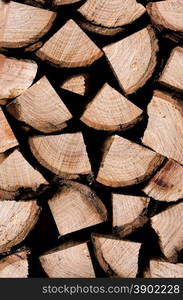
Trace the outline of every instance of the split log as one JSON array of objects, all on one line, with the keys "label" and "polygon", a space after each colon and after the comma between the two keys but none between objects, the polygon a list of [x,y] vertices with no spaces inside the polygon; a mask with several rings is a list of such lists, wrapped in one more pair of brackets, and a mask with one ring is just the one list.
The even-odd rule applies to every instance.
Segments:
[{"label": "split log", "polygon": [[143,226],[148,220],[148,219],[144,214],[145,208],[146,210],[149,203],[149,198],[143,197],[133,196],[118,194],[112,194],[112,198],[113,218],[113,231],[119,235],[120,237],[124,237],[130,234],[136,230],[138,228]]},{"label": "split log", "polygon": [[40,207],[36,204],[36,200],[24,201],[10,201],[0,200],[0,231],[1,235],[0,246],[0,252],[6,252],[10,250],[14,246],[22,242],[37,222],[40,211]]},{"label": "split log", "polygon": [[0,109],[0,153],[7,151],[9,149],[14,147],[18,145],[18,142],[7,120],[1,108]]},{"label": "split log", "polygon": [[25,251],[17,252],[14,254],[8,256],[0,260],[0,278],[27,278],[28,276],[28,261],[27,257],[30,251],[26,250]]},{"label": "split log", "polygon": [[22,198],[26,199],[36,195],[35,193],[48,184],[41,174],[30,165],[25,159],[21,153],[17,150],[16,150],[6,158],[0,165],[0,199],[12,200]]},{"label": "split log", "polygon": [[62,101],[49,82],[46,77],[43,77],[28,89],[20,96],[17,98],[7,106],[8,111],[18,120],[21,121],[38,130],[45,133],[50,133],[61,130],[67,126],[67,121],[73,117],[65,105]]},{"label": "split log", "polygon": [[28,88],[32,83],[35,78],[37,71],[37,65],[34,61],[28,60],[18,60],[14,58],[9,58],[3,55],[0,55],[0,87],[1,85],[0,94],[0,103],[5,99],[10,99],[18,96]]},{"label": "split log", "polygon": [[130,94],[136,92],[139,88],[143,86],[152,75],[155,69],[157,59],[156,55],[158,50],[158,46],[156,38],[152,28],[149,26],[121,40],[111,44],[104,47],[103,50],[116,77],[119,83],[126,94]]},{"label": "split log", "polygon": [[77,67],[84,67],[90,65],[95,61],[101,57],[103,53],[85,33],[73,20],[70,20],[57,32],[36,52],[38,57],[44,60],[48,61],[58,67],[64,67],[68,68]]},{"label": "split log", "polygon": [[68,5],[80,2],[82,0],[53,0],[54,5],[59,6],[64,5]]},{"label": "split log", "polygon": [[179,251],[183,249],[183,239],[182,230],[183,208],[183,202],[180,203],[170,207],[164,211],[153,217],[151,219],[153,229],[155,230],[159,237],[161,249],[166,258],[171,262],[176,262]]},{"label": "split log", "polygon": [[103,269],[110,277],[131,278],[135,278],[138,272],[138,263],[139,251],[141,247],[141,244],[124,240],[115,239],[111,236],[93,234],[92,239],[96,256],[98,261],[100,265]]},{"label": "split log", "polygon": [[88,248],[87,243],[81,243],[71,242],[62,245],[58,248],[51,251],[40,256],[40,261],[43,268],[47,274],[51,278],[94,278],[95,276],[93,267]]},{"label": "split log", "polygon": [[171,87],[174,88],[179,91],[183,91],[183,47],[178,47],[174,48],[166,65],[161,76],[160,77],[159,82],[163,84]]},{"label": "split log", "polygon": [[81,119],[85,124],[96,129],[101,130],[113,130],[111,131],[120,130],[125,130],[133,126],[142,119],[142,115],[143,111],[110,86],[107,84],[105,84],[90,103],[89,103],[84,112]]},{"label": "split log", "polygon": [[127,0],[123,1],[119,0],[88,0],[77,10],[84,18],[84,20],[78,22],[83,28],[96,33],[103,35],[114,35],[118,33],[123,31],[125,25],[130,24],[144,14],[145,10],[144,6],[139,3],[135,0]]},{"label": "split log", "polygon": [[182,150],[183,146],[183,130],[182,132],[183,124],[183,106],[182,101],[178,100],[167,94],[163,93],[159,91],[155,91],[152,99],[149,105],[147,110],[149,118],[148,121],[148,125],[145,131],[142,141],[143,143],[157,152],[167,157],[175,160],[181,164],[183,164],[183,154]]},{"label": "split log", "polygon": [[88,93],[89,82],[89,74],[87,73],[82,73],[70,77],[65,80],[60,86],[63,89],[74,93],[79,95],[84,96]]},{"label": "split log", "polygon": [[76,174],[87,174],[91,173],[91,168],[82,134],[79,131],[78,133],[64,134],[57,135],[39,136],[34,136],[29,140],[32,153],[42,165],[54,173],[61,176]]},{"label": "split log", "polygon": [[164,160],[164,157],[142,146],[116,135],[109,138],[106,143],[104,147],[104,152],[103,157],[99,171],[96,180],[101,183],[107,186],[118,187],[128,186],[142,182],[155,172],[155,171],[161,164]]},{"label": "split log", "polygon": [[1,20],[0,26],[0,47],[13,48],[18,48],[26,46],[38,40],[45,34],[46,34],[51,27],[56,16],[56,13],[51,11],[36,7],[31,6],[24,4],[11,1],[7,3],[1,0],[0,6]]},{"label": "split log", "polygon": [[176,201],[183,198],[183,192],[182,188],[183,180],[183,167],[174,161],[172,160],[168,160],[166,164],[160,170],[148,183],[146,187],[145,187],[143,191],[148,195],[153,198],[160,201]]},{"label": "split log", "polygon": [[148,278],[182,278],[183,276],[183,264],[181,263],[179,263],[175,264],[164,261],[154,260],[150,260],[150,265],[149,272],[146,272],[145,277]]}]

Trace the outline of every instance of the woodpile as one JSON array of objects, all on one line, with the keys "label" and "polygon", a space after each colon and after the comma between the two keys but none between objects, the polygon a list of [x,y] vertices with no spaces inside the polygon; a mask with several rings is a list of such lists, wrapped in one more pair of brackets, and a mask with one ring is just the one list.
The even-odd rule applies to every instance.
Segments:
[{"label": "woodpile", "polygon": [[8,1],[0,0],[0,238],[0,278],[7,277],[21,278],[32,277],[82,278],[113,277],[134,278],[139,277],[150,278],[183,277],[183,235],[182,231],[183,209],[183,51],[182,43],[183,31],[183,0],[150,1],[144,0],[28,0]]}]

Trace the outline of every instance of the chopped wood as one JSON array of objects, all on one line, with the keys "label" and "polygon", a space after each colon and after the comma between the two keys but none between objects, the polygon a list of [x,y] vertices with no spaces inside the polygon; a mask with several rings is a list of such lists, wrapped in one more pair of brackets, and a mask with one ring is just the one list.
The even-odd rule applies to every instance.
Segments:
[{"label": "chopped wood", "polygon": [[183,264],[181,263],[173,264],[175,263],[170,263],[165,261],[155,260],[150,260],[150,264],[149,271],[145,275],[146,278],[182,278],[183,276]]},{"label": "chopped wood", "polygon": [[182,150],[183,146],[183,129],[182,131],[183,123],[183,104],[181,100],[176,99],[169,95],[159,91],[155,91],[152,99],[148,107],[147,112],[149,117],[148,120],[148,125],[145,131],[142,141],[143,143],[157,152],[167,157],[175,160],[181,164],[183,164],[183,154]]},{"label": "chopped wood", "polygon": [[51,27],[56,16],[56,13],[51,11],[36,7],[31,6],[24,4],[11,1],[7,3],[5,1],[1,1],[0,6],[1,19],[0,34],[0,47],[13,48],[19,48],[35,42],[45,34],[46,34]]},{"label": "chopped wood", "polygon": [[25,251],[17,252],[14,254],[13,254],[1,259],[0,262],[0,278],[27,278],[28,276],[28,261],[27,257],[30,251],[26,250]]},{"label": "chopped wood", "polygon": [[9,149],[14,147],[18,145],[18,142],[7,120],[1,108],[0,109],[0,153],[7,151]]},{"label": "chopped wood", "polygon": [[51,278],[94,278],[95,275],[88,248],[87,243],[83,243],[69,242],[71,243],[64,244],[58,248],[51,251],[40,256],[40,261],[43,268],[47,274]]},{"label": "chopped wood", "polygon": [[104,47],[103,50],[114,73],[122,88],[126,94],[130,94],[136,92],[139,88],[143,86],[152,75],[155,69],[156,65],[157,59],[156,55],[158,50],[158,46],[156,38],[153,29],[149,26],[121,40],[111,44]]},{"label": "chopped wood", "polygon": [[63,176],[69,174],[87,174],[91,173],[91,166],[88,157],[85,144],[83,138],[82,133],[78,132],[79,133],[62,134],[58,135],[38,136],[31,137],[29,141],[32,153],[43,166],[47,168],[54,173],[58,175]]},{"label": "chopped wood", "polygon": [[174,161],[172,160],[168,160],[165,165],[160,170],[148,183],[147,185],[143,190],[146,194],[155,199],[161,201],[176,201],[183,198],[183,192],[182,188],[183,180],[183,167]]},{"label": "chopped wood", "polygon": [[101,130],[125,130],[129,128],[134,126],[137,122],[141,120],[143,111],[114,89],[106,83],[98,92],[94,99],[89,103],[84,112],[81,118],[81,120],[90,127]]},{"label": "chopped wood", "polygon": [[36,53],[42,60],[46,60],[55,65],[59,67],[65,67],[69,68],[74,67],[82,67],[90,65],[95,61],[101,57],[104,54],[75,22],[71,19],[42,46]]},{"label": "chopped wood", "polygon": [[164,160],[164,157],[142,146],[119,136],[115,135],[108,139],[104,148],[104,152],[103,157],[98,174],[96,180],[104,185],[108,186],[117,187],[127,186],[140,183],[146,179],[152,174],[154,173],[157,168],[161,165]]},{"label": "chopped wood", "polygon": [[64,81],[60,86],[63,89],[74,93],[79,95],[84,96],[88,93],[89,79],[89,74],[87,73],[82,73],[80,74],[76,74],[78,75],[71,76]]},{"label": "chopped wood", "polygon": [[67,5],[77,3],[81,1],[82,0],[53,0],[54,5],[59,5],[57,6],[63,5]]},{"label": "chopped wood", "polygon": [[115,239],[111,236],[100,235],[98,234],[93,234],[92,239],[96,256],[98,261],[100,265],[103,269],[110,277],[131,278],[135,278],[138,272],[138,263],[139,251],[142,244],[129,241]]},{"label": "chopped wood", "polygon": [[0,200],[0,230],[1,234],[0,247],[0,252],[6,252],[10,250],[12,246],[16,245],[23,241],[37,222],[40,211],[40,207],[37,205],[36,200],[17,201],[13,201]]},{"label": "chopped wood", "polygon": [[23,122],[40,131],[46,133],[50,133],[61,130],[67,126],[67,121],[72,118],[71,114],[51,85],[45,76],[44,76],[32,86],[7,106],[8,111],[18,120]]},{"label": "chopped wood", "polygon": [[34,61],[30,60],[18,60],[14,58],[9,58],[3,55],[0,55],[0,87],[1,85],[0,94],[0,100],[6,99],[10,99],[18,96],[28,88],[32,83],[35,78],[37,71],[38,66],[37,65]]}]

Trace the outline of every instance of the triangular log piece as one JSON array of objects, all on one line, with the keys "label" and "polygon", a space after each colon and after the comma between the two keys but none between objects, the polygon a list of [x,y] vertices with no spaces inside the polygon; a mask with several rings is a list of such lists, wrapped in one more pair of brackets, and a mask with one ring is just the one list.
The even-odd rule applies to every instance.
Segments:
[{"label": "triangular log piece", "polygon": [[15,199],[27,197],[29,198],[36,195],[35,194],[40,188],[46,186],[47,182],[39,172],[33,168],[18,150],[16,150],[6,158],[0,165],[0,199],[4,199],[8,200],[11,199]]},{"label": "triangular log piece", "polygon": [[112,198],[113,220],[113,226],[114,232],[118,234],[120,237],[124,237],[130,234],[138,228],[142,226],[146,223],[148,219],[144,216],[144,211],[147,207],[149,203],[149,198],[143,197],[133,196],[118,194],[112,194]]},{"label": "triangular log piece", "polygon": [[85,20],[80,21],[81,26],[86,29],[93,32],[104,35],[114,35],[124,30],[123,26],[131,23],[141,16],[146,11],[143,5],[142,5],[135,0],[107,0],[109,1],[103,0],[87,0],[77,11],[83,16]]},{"label": "triangular log piece", "polygon": [[143,190],[146,194],[155,199],[161,201],[176,201],[183,198],[183,166],[179,165],[179,164],[172,160],[168,160],[166,163],[155,176],[151,179],[147,185]]},{"label": "triangular log piece", "polygon": [[87,73],[82,73],[70,77],[65,80],[60,86],[63,89],[74,93],[79,95],[84,96],[88,93],[89,83],[89,74]]},{"label": "triangular log piece", "polygon": [[57,6],[64,5],[68,5],[80,2],[82,0],[53,0],[53,4]]},{"label": "triangular log piece", "polygon": [[182,278],[183,276],[183,264],[181,263],[173,264],[175,263],[170,263],[165,261],[155,260],[150,260],[150,262],[149,271],[145,273],[145,278]]},{"label": "triangular log piece", "polygon": [[39,206],[36,204],[36,200],[17,201],[13,201],[0,200],[0,230],[1,234],[0,247],[0,253],[9,251],[11,247],[16,245],[23,241],[28,234],[37,222],[40,210]]},{"label": "triangular log piece", "polygon": [[0,33],[0,47],[13,48],[19,48],[27,45],[36,41],[40,38],[45,34],[46,34],[51,27],[56,16],[56,13],[51,11],[36,7],[31,6],[24,4],[11,1],[7,3],[1,0],[0,7],[1,20]]},{"label": "triangular log piece", "polygon": [[159,236],[160,244],[162,251],[166,258],[173,262],[177,261],[177,257],[178,253],[183,247],[182,223],[183,217],[183,202],[180,203],[175,205],[174,205],[162,212],[158,214],[151,218],[152,226],[158,235]]},{"label": "triangular log piece", "polygon": [[17,98],[7,106],[8,111],[18,120],[21,121],[38,130],[45,133],[50,133],[61,130],[67,126],[67,121],[73,117],[65,105],[62,101],[49,82],[46,77],[42,77],[42,78],[29,88],[23,94]]},{"label": "triangular log piece", "polygon": [[34,61],[28,60],[18,60],[14,58],[9,58],[3,55],[0,55],[0,87],[1,85],[0,94],[0,100],[9,99],[13,98],[18,96],[28,88],[32,83],[36,75],[37,71],[37,65]]},{"label": "triangular log piece", "polygon": [[116,135],[109,138],[106,143],[104,147],[104,152],[103,157],[98,174],[96,180],[101,183],[107,186],[118,187],[128,186],[142,182],[155,172],[155,171],[160,165],[164,161],[164,157],[142,146]]},{"label": "triangular log piece", "polygon": [[44,254],[39,258],[42,266],[45,271],[50,278],[94,278],[95,276],[93,267],[88,248],[87,243],[83,243],[69,242],[71,243],[64,244],[58,248]]},{"label": "triangular log piece", "polygon": [[93,234],[92,239],[96,256],[99,263],[102,268],[110,277],[131,278],[135,278],[138,272],[138,263],[139,251],[141,247],[141,244],[124,240],[115,239],[111,236],[100,235],[98,234]]},{"label": "triangular log piece", "polygon": [[85,33],[73,20],[69,20],[66,24],[47,41],[36,53],[42,60],[46,60],[55,65],[59,67],[82,67],[90,65],[95,61],[101,57],[104,54]]},{"label": "triangular log piece", "polygon": [[82,133],[78,132],[78,133],[65,134],[44,136],[34,136],[29,140],[32,153],[36,157],[40,164],[47,168],[54,173],[58,175],[62,176],[70,174],[87,174],[91,173],[91,167],[87,153],[86,148],[82,134]]},{"label": "triangular log piece", "polygon": [[0,260],[0,278],[27,278],[28,276],[28,261],[27,257],[30,251],[26,250],[25,251],[17,252],[16,253],[5,257]]},{"label": "triangular log piece", "polygon": [[100,90],[94,98],[87,106],[81,118],[81,120],[90,127],[100,130],[113,130],[111,131],[120,130],[125,130],[129,128],[134,126],[137,122],[141,120],[143,111],[131,102],[121,94],[106,83]]},{"label": "triangular log piece", "polygon": [[107,217],[107,212],[105,207],[102,202],[95,193],[88,187],[78,183],[68,181],[48,202],[50,208],[60,234],[60,235],[64,235],[85,228],[101,223],[106,221]]},{"label": "triangular log piece", "polygon": [[[155,69],[157,59],[156,55],[158,50],[158,46],[156,38],[152,28],[149,26],[121,40],[106,46],[103,49],[104,52],[114,73],[120,84],[126,94],[130,94],[136,92],[139,88],[143,86],[152,75]],[[143,54],[146,53],[146,55]]]},{"label": "triangular log piece", "polygon": [[0,109],[0,153],[7,151],[9,149],[14,147],[18,145],[18,142],[7,120],[1,108]]},{"label": "triangular log piece", "polygon": [[174,88],[177,90],[183,91],[183,47],[177,47],[175,48],[174,48],[166,65],[161,76],[160,77],[159,82],[163,84]]},{"label": "triangular log piece", "polygon": [[148,107],[147,112],[149,117],[148,120],[148,124],[143,137],[142,141],[143,143],[157,152],[167,157],[175,160],[181,164],[183,164],[183,129],[183,105],[182,101],[174,98],[169,95],[159,91],[155,91],[152,99]]}]

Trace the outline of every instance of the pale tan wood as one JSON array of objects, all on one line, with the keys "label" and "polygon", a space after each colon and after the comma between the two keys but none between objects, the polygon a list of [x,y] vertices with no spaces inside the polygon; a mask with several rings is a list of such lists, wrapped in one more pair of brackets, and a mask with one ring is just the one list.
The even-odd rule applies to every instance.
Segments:
[{"label": "pale tan wood", "polygon": [[0,55],[0,87],[1,85],[0,94],[0,100],[6,99],[10,99],[18,96],[28,88],[32,83],[35,78],[37,71],[37,65],[34,61],[28,60],[18,60],[14,58],[9,58],[3,55]]},{"label": "pale tan wood", "polygon": [[67,126],[67,121],[72,118],[71,114],[45,76],[44,76],[21,95],[12,102],[7,106],[8,111],[18,120],[23,122],[40,131],[46,133],[50,133],[61,130]]},{"label": "pale tan wood", "polygon": [[67,5],[77,3],[81,1],[82,0],[53,0],[54,5],[60,6],[63,5]]},{"label": "pale tan wood", "polygon": [[36,7],[31,6],[24,4],[11,1],[7,3],[1,0],[0,5],[0,16],[1,14],[0,23],[0,47],[17,48],[25,46],[36,41],[45,34],[46,34],[51,27],[56,16],[56,13],[51,11]]},{"label": "pale tan wood", "polygon": [[43,43],[42,41],[39,41],[31,45],[26,47],[24,50],[26,52],[34,52],[40,48],[42,48],[40,47],[44,44]]},{"label": "pale tan wood", "polygon": [[163,155],[173,159],[182,164],[183,164],[183,150],[182,152],[183,144],[183,130],[182,132],[183,124],[183,106],[182,101],[174,98],[169,95],[159,91],[155,91],[152,99],[148,107],[147,112],[149,117],[148,120],[148,124],[143,137],[142,141],[143,143],[157,152]]},{"label": "pale tan wood", "polygon": [[170,263],[165,261],[155,260],[150,260],[150,263],[149,272],[145,274],[145,277],[148,278],[182,278],[183,276],[183,264],[181,263],[173,264],[175,263]]},{"label": "pale tan wood", "polygon": [[14,147],[18,145],[18,142],[7,120],[1,108],[0,109],[0,153],[7,151],[9,149]]},{"label": "pale tan wood", "polygon": [[58,175],[63,176],[69,174],[87,174],[91,173],[91,167],[86,150],[86,147],[83,138],[82,133],[78,132],[79,133],[64,134],[56,135],[40,136],[36,136],[32,137],[29,141],[31,149],[33,154],[42,165],[47,168],[54,173]]},{"label": "pale tan wood", "polygon": [[159,82],[172,87],[179,90],[183,90],[183,47],[175,47],[171,53],[170,57],[159,79]]},{"label": "pale tan wood", "polygon": [[72,76],[71,76],[64,81],[60,86],[61,88],[77,94],[83,96],[85,96],[88,92],[88,88],[89,74],[87,73],[83,73],[79,74],[76,75]]},{"label": "pale tan wood", "polygon": [[172,160],[168,160],[166,164],[160,170],[148,183],[146,187],[143,190],[146,194],[155,199],[161,201],[176,201],[183,198],[183,188],[182,190],[183,182],[183,167],[174,161]]},{"label": "pale tan wood", "polygon": [[104,54],[85,33],[74,21],[70,19],[67,23],[46,42],[36,53],[42,60],[46,60],[55,65],[59,67],[83,67],[91,64],[98,59]]},{"label": "pale tan wood", "polygon": [[178,253],[183,247],[182,223],[183,215],[183,202],[180,203],[175,205],[158,214],[151,218],[152,226],[158,235],[160,240],[160,244],[162,251],[166,258],[170,261],[176,262]]},{"label": "pale tan wood", "polygon": [[8,156],[0,165],[0,199],[14,199],[20,197],[23,193],[23,192],[27,190],[27,197],[32,193],[34,193],[39,189],[41,185],[45,185],[48,184],[41,174],[30,165],[25,159],[21,153],[17,150],[16,150]]},{"label": "pale tan wood", "polygon": [[50,278],[94,278],[95,275],[88,248],[87,243],[76,243],[72,242],[70,243],[64,244],[58,248],[44,254],[39,258],[42,266],[45,271]]},{"label": "pale tan wood", "polygon": [[129,128],[129,127],[133,127],[136,123],[142,119],[142,115],[143,111],[114,89],[106,83],[98,92],[94,98],[87,106],[81,118],[81,120],[90,127],[101,130],[125,130]]},{"label": "pale tan wood", "polygon": [[10,201],[0,200],[0,231],[1,235],[0,246],[0,252],[5,252],[9,251],[11,247],[16,245],[23,241],[28,234],[37,222],[40,211],[40,207],[37,205],[36,200],[16,201]]},{"label": "pale tan wood", "polygon": [[164,157],[142,146],[119,136],[115,135],[108,139],[107,143],[104,148],[104,152],[102,160],[98,174],[96,180],[101,183],[107,186],[118,187],[127,186],[139,183],[148,178],[160,165],[164,161]]},{"label": "pale tan wood", "polygon": [[156,65],[157,59],[156,55],[158,50],[158,46],[156,38],[152,28],[149,26],[121,40],[114,43],[108,45],[103,48],[103,50],[114,73],[125,93],[128,94],[134,93],[137,90],[144,85],[151,76],[154,71]]},{"label": "pale tan wood", "polygon": [[93,234],[92,239],[95,252],[97,259],[100,265],[103,269],[110,277],[131,278],[135,278],[137,274],[138,270],[138,261],[139,251],[142,244],[123,240],[115,239],[111,236],[100,235],[98,234]]},{"label": "pale tan wood", "polygon": [[16,252],[17,253],[8,256],[0,260],[0,278],[27,278],[28,276],[28,262],[27,258],[29,253],[28,249],[24,251]]}]

